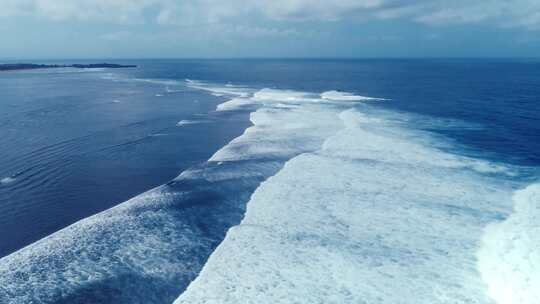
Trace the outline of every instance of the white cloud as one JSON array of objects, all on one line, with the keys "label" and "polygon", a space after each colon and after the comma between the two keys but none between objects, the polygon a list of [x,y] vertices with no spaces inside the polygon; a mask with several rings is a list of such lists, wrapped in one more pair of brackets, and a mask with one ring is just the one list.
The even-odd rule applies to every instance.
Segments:
[{"label": "white cloud", "polygon": [[24,15],[31,15],[56,20],[66,20],[103,21],[117,23],[138,23],[146,17],[162,25],[227,24],[244,24],[243,20],[254,16],[272,20],[314,20],[327,21],[345,19],[359,19],[363,20],[400,18],[430,25],[469,24],[485,24],[503,27],[515,27],[533,30],[540,29],[540,0],[484,0],[480,1],[464,0],[447,1],[443,0],[274,0],[194,0],[188,1],[172,0],[0,0],[0,17]]},{"label": "white cloud", "polygon": [[126,31],[120,31],[116,32],[106,33],[99,36],[100,39],[112,41],[117,41],[126,40],[134,37],[134,35],[132,32]]}]

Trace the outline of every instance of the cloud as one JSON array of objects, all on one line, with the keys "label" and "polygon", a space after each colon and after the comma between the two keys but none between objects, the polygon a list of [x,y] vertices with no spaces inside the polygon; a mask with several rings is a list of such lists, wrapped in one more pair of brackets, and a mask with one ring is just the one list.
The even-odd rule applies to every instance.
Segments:
[{"label": "cloud", "polygon": [[309,21],[331,22],[345,19],[358,20],[391,19],[402,19],[433,26],[460,24],[485,24],[490,26],[522,28],[532,30],[540,30],[540,0],[484,0],[480,1],[462,0],[447,1],[443,0],[269,0],[193,0],[189,1],[159,0],[0,0],[0,17],[27,15],[56,20],[74,20],[125,23],[153,22],[164,26],[173,25],[218,24],[222,23],[233,24],[245,24],[244,20],[260,17],[269,21]]},{"label": "cloud", "polygon": [[281,29],[269,27],[248,26],[219,24],[213,24],[204,28],[194,27],[185,27],[157,33],[122,31],[111,32],[102,34],[97,37],[100,39],[115,42],[134,40],[146,42],[157,42],[178,40],[178,38],[187,36],[197,38],[201,38],[206,39],[211,38],[216,41],[221,38],[246,40],[244,39],[269,38],[279,38],[296,36],[305,38],[316,34],[313,32],[300,31],[295,29]]},{"label": "cloud", "polygon": [[127,40],[132,38],[135,36],[134,33],[127,31],[118,31],[116,32],[106,33],[99,36],[98,38],[105,40],[112,41],[118,41]]}]

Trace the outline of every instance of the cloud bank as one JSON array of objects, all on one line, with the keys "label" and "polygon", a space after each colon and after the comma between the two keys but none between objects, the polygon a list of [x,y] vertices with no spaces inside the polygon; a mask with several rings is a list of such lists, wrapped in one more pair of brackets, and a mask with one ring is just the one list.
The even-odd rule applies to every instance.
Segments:
[{"label": "cloud bank", "polygon": [[151,22],[163,25],[185,25],[227,23],[232,24],[236,21],[255,16],[271,21],[295,20],[300,21],[322,21],[331,22],[345,19],[360,20],[387,19],[402,19],[434,26],[462,24],[483,24],[491,26],[521,28],[531,30],[540,30],[540,0],[485,0],[481,1],[459,0],[450,1],[440,0],[304,0],[231,0],[227,1],[217,0],[200,0],[184,1],[160,0],[0,0],[0,17],[28,16],[56,20],[74,20],[119,23],[138,23]]}]

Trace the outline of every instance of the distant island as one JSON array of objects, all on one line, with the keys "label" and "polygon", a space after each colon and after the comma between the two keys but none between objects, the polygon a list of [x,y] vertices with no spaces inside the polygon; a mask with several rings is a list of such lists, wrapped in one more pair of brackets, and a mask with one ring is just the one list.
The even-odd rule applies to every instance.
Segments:
[{"label": "distant island", "polygon": [[12,64],[0,64],[0,71],[26,70],[34,69],[57,68],[77,68],[81,69],[92,68],[131,68],[138,67],[135,65],[124,65],[107,63],[87,64],[71,64],[67,65],[47,64],[42,64],[20,63],[16,63]]}]

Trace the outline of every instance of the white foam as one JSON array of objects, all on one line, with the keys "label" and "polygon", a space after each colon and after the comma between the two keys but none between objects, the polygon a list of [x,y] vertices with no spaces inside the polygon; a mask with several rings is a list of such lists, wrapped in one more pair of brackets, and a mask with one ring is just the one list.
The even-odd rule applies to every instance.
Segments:
[{"label": "white foam", "polygon": [[163,85],[167,88],[169,86],[177,86],[183,83],[175,80],[161,79],[137,78],[125,78],[124,77],[125,81],[128,81],[133,82],[131,81],[139,82],[143,82],[155,84]]},{"label": "white foam", "polygon": [[[255,125],[238,138],[214,155],[213,160],[195,170],[189,170],[180,175],[174,182],[157,188],[108,210],[80,221],[10,255],[0,259],[0,302],[15,303],[70,301],[70,299],[100,302],[131,303],[165,302],[178,294],[198,273],[207,256],[221,239],[226,229],[239,222],[244,210],[244,203],[261,180],[275,173],[287,159],[307,151],[320,148],[324,139],[342,127],[338,117],[339,110],[329,111],[316,104],[292,110],[284,108],[262,108],[253,113],[251,118]],[[304,114],[309,114],[313,120],[304,121]],[[279,101],[266,101],[274,104]]]},{"label": "white foam", "polygon": [[387,99],[381,98],[367,97],[365,96],[355,95],[351,93],[338,91],[332,90],[334,91],[328,91],[321,93],[320,97],[327,100],[338,101],[362,101],[385,100]]},{"label": "white foam", "polygon": [[537,304],[540,300],[540,184],[535,184],[516,192],[513,197],[514,207],[514,212],[505,220],[488,226],[485,230],[482,247],[478,252],[478,269],[483,279],[488,286],[489,295],[499,304]]},{"label": "white foam", "polygon": [[304,101],[317,101],[315,94],[305,92],[289,90],[285,90],[271,89],[266,88],[259,91],[253,94],[253,99],[259,101],[271,103],[282,103]]},{"label": "white foam", "polygon": [[218,105],[216,110],[219,111],[228,111],[237,110],[247,106],[250,106],[255,104],[253,100],[248,98],[234,98]]},{"label": "white foam", "polygon": [[388,162],[406,162],[410,164],[420,164],[425,163],[435,166],[451,168],[466,168],[484,173],[506,173],[511,174],[511,169],[498,164],[444,152],[436,148],[437,145],[428,133],[408,128],[401,122],[390,121],[382,118],[371,117],[354,110],[341,112],[340,117],[348,128],[342,132],[340,137],[330,138],[325,144],[325,151],[331,151],[337,156],[359,159],[369,159]]},{"label": "white foam", "polygon": [[[251,117],[254,126],[214,155],[212,161],[264,159],[267,155],[289,157],[287,152],[297,149],[305,152],[291,159],[280,172],[263,183],[251,197],[243,223],[230,229],[225,239],[214,252],[197,278],[174,303],[425,303],[476,303],[493,304],[485,284],[477,270],[476,254],[485,226],[509,214],[511,209],[508,203],[512,194],[513,184],[501,176],[491,174],[507,171],[505,167],[485,161],[441,151],[428,133],[407,128],[408,122],[369,116],[358,109],[341,111],[333,105],[314,102],[312,95],[295,92],[265,90],[254,94],[254,100],[261,106]],[[300,105],[297,109],[275,108],[277,103]]]},{"label": "white foam", "polygon": [[186,79],[186,85],[191,88],[209,91],[216,96],[223,96],[225,95],[243,97],[247,97],[254,92],[254,90],[243,86],[228,85],[222,86],[224,85],[218,85],[205,82],[201,81]]},{"label": "white foam", "polygon": [[306,105],[301,109],[279,109],[263,107],[251,114],[250,119],[254,126],[248,128],[242,136],[235,139],[211,156],[210,161],[234,161],[252,159],[261,159],[273,157],[289,158],[293,155],[306,151],[312,151],[319,148],[323,140],[341,128],[341,124],[338,118],[339,111],[323,108],[317,105]]},{"label": "white foam", "polygon": [[0,184],[8,184],[14,182],[16,179],[12,177],[6,177],[0,180]]},{"label": "white foam", "polygon": [[[251,197],[243,223],[230,229],[225,239],[213,253],[201,272],[175,303],[394,303],[413,304],[454,303],[494,304],[487,286],[492,284],[477,269],[477,253],[486,225],[497,221],[511,213],[510,201],[514,185],[493,173],[506,172],[506,167],[438,150],[438,140],[425,132],[411,129],[412,122],[366,112],[370,105],[332,100],[313,93],[271,89],[255,90],[238,86],[224,86],[187,80],[188,86],[234,97],[219,107],[230,110],[253,106],[257,110],[250,115],[253,126],[213,155],[207,167],[182,173],[174,182],[187,182],[177,192],[163,186],[67,228],[0,260],[0,298],[15,294],[20,303],[74,293],[89,286],[113,288],[124,274],[135,275],[140,286],[132,286],[126,293],[133,302],[150,295],[157,298],[156,288],[167,284],[168,291],[195,278],[202,261],[197,256],[208,252],[217,239],[208,235],[214,224],[231,225],[230,214],[222,214],[226,206],[236,204],[245,184],[254,184],[276,171],[287,161],[281,171],[264,182]],[[203,194],[204,204],[194,204],[192,190],[219,192],[214,183],[224,183],[224,193],[233,196],[216,203]],[[47,269],[34,276],[24,277],[36,269]],[[202,221],[213,215],[208,226]],[[233,215],[243,210],[235,205]]]},{"label": "white foam", "polygon": [[181,127],[188,125],[199,124],[209,122],[206,120],[180,120],[176,125],[176,126]]}]

